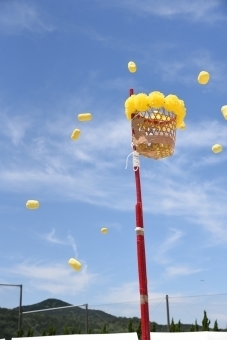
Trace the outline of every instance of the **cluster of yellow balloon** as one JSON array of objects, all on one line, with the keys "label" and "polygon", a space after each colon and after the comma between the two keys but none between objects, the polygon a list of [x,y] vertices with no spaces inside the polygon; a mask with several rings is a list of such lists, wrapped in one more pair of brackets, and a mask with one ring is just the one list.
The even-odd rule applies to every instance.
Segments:
[{"label": "cluster of yellow balloon", "polygon": [[[135,73],[137,70],[137,66],[135,62],[131,61],[128,64],[128,69],[130,73]],[[183,121],[179,127],[181,130],[185,130],[186,129],[186,125],[184,121]],[[203,73],[202,75],[200,76],[201,79],[201,76],[202,76],[203,79],[204,77]],[[205,79],[201,80],[204,81],[204,80]],[[153,92],[156,93],[158,92]],[[131,115],[130,116],[131,118]]]},{"label": "cluster of yellow balloon", "polygon": [[[91,113],[83,113],[78,115],[78,119],[80,122],[89,121],[93,118],[92,117]],[[80,129],[75,129],[72,134],[71,137],[71,139],[75,141],[76,140],[80,137],[80,133],[81,133]]]}]

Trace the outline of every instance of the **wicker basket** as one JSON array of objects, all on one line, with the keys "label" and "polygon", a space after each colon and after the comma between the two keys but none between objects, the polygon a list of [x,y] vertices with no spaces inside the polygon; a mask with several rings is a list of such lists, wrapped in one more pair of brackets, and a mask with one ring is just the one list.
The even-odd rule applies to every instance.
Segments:
[{"label": "wicker basket", "polygon": [[135,146],[138,153],[143,156],[157,160],[163,158],[171,156],[174,152],[176,132],[176,116],[171,112],[169,112],[162,108],[158,109],[154,109],[152,108],[147,111],[134,114],[131,121],[132,127],[132,141]]}]

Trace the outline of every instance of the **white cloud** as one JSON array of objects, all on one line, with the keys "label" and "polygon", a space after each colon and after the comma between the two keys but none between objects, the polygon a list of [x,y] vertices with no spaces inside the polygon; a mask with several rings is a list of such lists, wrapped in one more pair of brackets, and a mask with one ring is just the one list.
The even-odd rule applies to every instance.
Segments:
[{"label": "white cloud", "polygon": [[[171,3],[167,0],[163,0],[160,2],[153,0],[146,0],[142,2],[138,0],[122,0],[120,1],[116,1],[111,3],[112,6],[116,7],[120,7],[127,8],[128,11],[131,11],[135,14],[144,16],[153,15],[169,19],[174,19],[178,18],[181,19],[202,22],[211,23],[225,19],[226,17],[221,10],[221,1],[212,1],[208,2],[205,0],[191,0],[190,2],[186,0],[172,0]],[[110,4],[107,4],[102,1],[98,1],[104,6],[110,6]]]},{"label": "white cloud", "polygon": [[159,73],[163,81],[170,82],[179,82],[188,85],[195,85],[197,82],[197,78],[200,71],[204,70],[210,72],[210,77],[209,86],[206,87],[206,91],[226,91],[227,85],[226,64],[216,56],[209,51],[205,50],[198,49],[197,51],[194,51],[189,54],[179,57],[172,60],[165,60],[160,57],[154,61],[155,67],[155,71]]},{"label": "white cloud", "polygon": [[72,247],[75,254],[75,258],[77,259],[78,257],[78,253],[76,243],[73,237],[69,234],[67,238],[68,238],[69,242]]},{"label": "white cloud", "polygon": [[[182,323],[194,323],[196,318],[199,324],[201,324],[204,309],[208,310],[208,317],[211,318],[212,322],[217,318],[220,322],[221,327],[225,327],[225,323],[223,317],[224,314],[227,296],[219,296],[211,294],[207,296],[184,296],[180,291],[173,294],[169,295],[169,305],[171,318],[173,317],[175,321],[181,320]],[[137,282],[125,282],[111,287],[103,294],[98,294],[95,299],[89,306],[89,308],[104,311],[113,315],[125,317],[133,317],[135,316],[140,317],[139,287]],[[166,324],[166,292],[158,291],[158,284],[151,284],[149,286],[149,308],[150,320],[157,322],[160,324]],[[178,272],[182,273],[184,271],[179,268]],[[96,299],[98,303],[95,305]],[[148,278],[148,283],[151,282]],[[220,320],[218,317],[220,314]],[[187,272],[189,272],[189,267]]]},{"label": "white cloud", "polygon": [[77,273],[70,268],[66,263],[65,265],[56,263],[48,264],[44,263],[44,261],[35,262],[33,261],[25,261],[22,263],[20,263],[8,269],[3,270],[10,276],[15,275],[21,279],[27,280],[26,288],[41,291],[47,292],[52,295],[62,295],[66,294],[70,292],[70,295],[74,296],[87,289],[97,282],[99,275],[89,272],[88,267],[85,263],[81,262],[83,266],[81,271]]},{"label": "white cloud", "polygon": [[[127,41],[127,44],[123,41],[112,36],[108,36],[105,34],[98,32],[94,27],[90,28],[86,27],[77,27],[75,28],[75,32],[76,32],[87,37],[87,38],[97,42],[100,44],[107,46],[110,48],[125,50],[133,52],[138,52],[138,45],[135,43],[128,43]],[[97,74],[98,73],[94,74],[97,75]]]},{"label": "white cloud", "polygon": [[[97,305],[93,304],[96,302],[93,302],[91,308],[98,308],[104,310],[109,313],[118,316],[131,317],[135,316],[139,316],[140,295],[139,290],[138,282],[127,282],[115,286],[109,287],[104,296],[99,294],[94,299],[98,301]],[[152,301],[152,306],[151,311],[159,304],[165,300],[165,293],[157,293],[152,289],[149,294],[149,300]],[[153,284],[150,284],[150,287],[153,288]]]},{"label": "white cloud", "polygon": [[196,318],[199,325],[201,325],[203,317],[204,310],[206,310],[208,318],[211,320],[211,328],[215,320],[217,319],[220,327],[224,329],[226,326],[226,319],[225,315],[226,301],[227,296],[220,294],[211,294],[210,295],[184,296],[180,296],[169,297],[169,301],[170,311],[173,316],[175,321],[180,319],[182,323],[194,323]]},{"label": "white cloud", "polygon": [[[226,313],[225,312],[223,313],[215,313],[211,311],[210,311],[208,315],[208,318],[213,321],[211,324],[211,326],[212,328],[215,320],[219,321],[218,322],[218,326],[220,327],[220,322],[219,324],[220,320],[223,326],[224,324],[227,329]],[[222,306],[223,310],[224,309],[223,307],[225,306]],[[227,303],[225,302],[224,302],[225,304]],[[216,307],[217,309],[217,306]]]},{"label": "white cloud", "polygon": [[23,31],[38,32],[38,33],[45,32],[51,32],[55,29],[52,25],[42,18],[41,13],[33,6],[27,2],[23,1],[17,2],[19,1],[10,0],[8,1],[0,3],[0,32],[3,32],[5,34],[18,34]]},{"label": "white cloud", "polygon": [[[70,136],[74,126],[74,116],[71,120],[55,112],[56,119],[52,121],[46,120],[42,130],[36,130],[36,120],[28,123],[28,128],[24,130],[20,148],[12,148],[8,142],[7,153],[12,156],[0,165],[1,186],[2,191],[21,193],[35,192],[40,199],[63,200],[75,200],[126,211],[134,209],[134,181],[128,178],[134,176],[130,169],[131,158],[127,170],[125,170],[125,162],[127,155],[131,152],[130,141],[130,124],[124,117],[113,120],[101,119],[103,111],[100,111],[89,124],[81,124],[81,138],[75,142],[71,141]],[[157,162],[151,161],[153,166],[151,171],[150,164],[141,158],[144,205],[144,213],[180,216],[185,218],[191,223],[195,223],[212,235],[214,242],[218,240],[226,242],[227,236],[225,225],[226,214],[225,201],[226,194],[224,173],[206,180],[201,177],[201,172],[208,164],[212,167],[219,163],[220,167],[226,160],[226,154],[216,155],[210,152],[207,156],[205,149],[210,150],[213,144],[219,142],[224,145],[226,144],[226,127],[222,124],[208,120],[195,124],[189,124],[187,129],[183,132],[178,134],[176,152],[171,161],[167,159]],[[113,106],[108,114],[114,115],[119,108]],[[8,123],[3,120],[2,129],[4,130]],[[25,123],[22,119],[21,126]],[[152,201],[152,206],[147,204]],[[71,101],[70,107],[74,107]]]},{"label": "white cloud", "polygon": [[68,246],[70,245],[72,248],[74,252],[75,258],[78,259],[78,255],[77,246],[74,238],[70,233],[70,231],[68,231],[68,234],[66,240],[63,240],[65,239],[61,237],[61,238],[56,237],[56,233],[55,229],[51,229],[53,230],[49,233],[42,235],[42,234],[38,236],[40,237],[46,241],[54,244],[58,244]]},{"label": "white cloud", "polygon": [[225,226],[225,222],[227,215],[225,205],[226,189],[220,189],[219,179],[208,182],[194,179],[186,179],[189,173],[182,175],[181,182],[174,180],[175,181],[165,179],[163,183],[164,173],[164,169],[162,169],[160,174],[157,175],[152,182],[152,186],[150,188],[148,183],[144,185],[146,189],[144,191],[146,201],[153,201],[152,210],[145,205],[146,213],[162,214],[174,216],[183,216],[189,222],[202,228],[208,232],[212,238],[213,245],[217,242],[227,242],[227,232]]},{"label": "white cloud", "polygon": [[199,269],[191,268],[185,265],[182,265],[178,266],[171,266],[167,268],[165,272],[165,276],[172,278],[178,276],[186,276],[200,272],[205,271],[201,269]]},{"label": "white cloud", "polygon": [[49,233],[44,235],[44,239],[49,242],[52,243],[60,244],[64,245],[68,244],[66,243],[60,239],[59,239],[55,236],[56,232],[55,234],[55,229],[51,229],[53,230]]},{"label": "white cloud", "polygon": [[[3,307],[6,306],[10,303],[15,302],[15,298],[18,302],[20,291],[18,286],[6,286],[10,283],[9,282],[4,280],[5,279],[0,278],[1,286],[0,284],[0,302],[1,308],[5,308]],[[4,286],[1,284],[7,284]]]},{"label": "white cloud", "polygon": [[16,146],[18,146],[22,141],[27,131],[28,131],[32,124],[31,119],[24,115],[23,118],[19,115],[14,115],[12,116],[10,111],[9,109],[4,111],[0,112],[0,117],[1,121],[0,132],[7,137],[11,139],[12,143]]},{"label": "white cloud", "polygon": [[161,245],[159,244],[157,249],[155,249],[154,253],[156,253],[152,256],[158,263],[165,264],[171,262],[170,255],[167,256],[167,253],[172,249],[176,247],[180,242],[183,236],[183,232],[179,230],[174,229],[170,229],[172,233],[172,235],[167,237],[167,238]]}]

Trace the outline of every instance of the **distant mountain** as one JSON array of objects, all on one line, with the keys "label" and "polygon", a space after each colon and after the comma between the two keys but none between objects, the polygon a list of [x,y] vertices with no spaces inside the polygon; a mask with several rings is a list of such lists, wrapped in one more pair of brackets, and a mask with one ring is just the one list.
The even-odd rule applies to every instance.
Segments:
[{"label": "distant mountain", "polygon": [[[80,333],[85,333],[86,325],[86,312],[84,307],[73,307],[71,308],[65,308],[57,310],[23,314],[22,324],[24,331],[24,335],[25,337],[29,327],[34,330],[34,336],[42,336],[44,329],[47,334],[51,324],[56,330],[56,335],[64,334],[65,328],[67,328],[69,332]],[[91,333],[101,333],[106,323],[108,333],[117,333],[128,332],[129,318],[123,317],[117,317],[99,310],[88,309],[88,328]],[[12,309],[0,308],[0,338],[6,338],[6,340],[10,340],[11,337],[17,337],[18,321],[18,317],[19,307]],[[48,299],[38,303],[22,307],[23,312],[33,311],[45,309],[63,307],[73,305],[57,299]],[[135,330],[138,328],[139,322],[139,318],[132,318],[132,323]],[[166,331],[166,326],[157,325],[157,330]]]},{"label": "distant mountain", "polygon": [[[48,299],[41,302],[35,304],[24,306],[23,307],[23,312],[39,310],[43,309],[54,308],[69,306],[72,306],[72,304],[67,303],[63,301],[56,299]],[[16,310],[18,310],[18,306],[17,308],[13,308]]]},{"label": "distant mountain", "polygon": [[[57,335],[68,333],[85,333],[86,325],[86,312],[84,307],[73,307],[71,308],[65,308],[57,310],[23,314],[22,323],[25,337],[29,328],[33,330],[33,336],[41,336],[45,330],[47,336],[51,326],[55,329]],[[109,333],[121,333],[128,332],[128,327],[130,318],[122,317],[117,317],[99,310],[88,309],[88,328],[91,333],[101,333],[104,329],[105,325]],[[0,308],[0,338],[4,338],[7,340],[17,336],[18,324],[18,314],[19,310],[18,307],[13,309]],[[22,307],[22,312],[35,311],[45,309],[63,307],[73,305],[57,299],[48,299],[38,303]],[[166,332],[167,328],[166,325],[159,325],[152,321],[151,328],[154,323],[157,332]],[[137,331],[139,324],[139,318],[131,317],[133,330]],[[189,331],[191,325],[183,324],[181,326],[182,331]],[[198,329],[202,329],[200,325]]]}]

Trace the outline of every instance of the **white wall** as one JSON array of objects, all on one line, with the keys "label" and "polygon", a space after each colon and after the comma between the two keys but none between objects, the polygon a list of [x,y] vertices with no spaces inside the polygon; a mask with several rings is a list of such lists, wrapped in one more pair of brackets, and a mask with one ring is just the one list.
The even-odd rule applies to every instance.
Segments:
[{"label": "white wall", "polygon": [[[171,333],[159,333],[155,332],[150,334],[150,339],[153,340],[227,340],[227,332],[193,332]],[[59,338],[56,340],[138,340],[137,333],[116,333],[114,334],[83,334],[65,335],[47,336],[43,337],[24,338],[22,339],[33,340],[48,340],[53,340],[53,337]],[[12,340],[18,340],[18,338],[12,338]],[[5,339],[0,339],[1,340]]]},{"label": "white wall", "polygon": [[172,333],[151,333],[151,340],[227,340],[227,332],[213,332],[207,331],[209,332],[192,332]]},{"label": "white wall", "polygon": [[[113,334],[83,334],[63,335],[50,336],[34,337],[23,337],[23,339],[30,340],[53,340],[53,337],[58,338],[57,340],[138,340],[137,333],[117,333]],[[12,338],[12,340],[20,340],[17,338]]]}]

